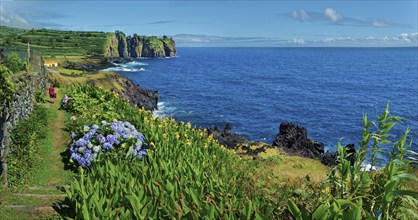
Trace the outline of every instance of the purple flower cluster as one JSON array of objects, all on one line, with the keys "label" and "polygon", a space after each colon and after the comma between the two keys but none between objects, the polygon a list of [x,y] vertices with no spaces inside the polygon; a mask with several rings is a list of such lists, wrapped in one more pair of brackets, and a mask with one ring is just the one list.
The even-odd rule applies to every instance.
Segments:
[{"label": "purple flower cluster", "polygon": [[83,167],[91,165],[93,161],[97,158],[99,154],[110,152],[113,148],[123,149],[127,148],[130,152],[130,154],[140,158],[147,154],[146,149],[146,144],[144,135],[136,130],[134,126],[128,122],[123,122],[119,121],[108,123],[103,121],[101,127],[95,124],[90,127],[86,125],[84,126],[82,131],[78,132],[73,132],[71,135],[72,141],[70,145],[71,159]]}]

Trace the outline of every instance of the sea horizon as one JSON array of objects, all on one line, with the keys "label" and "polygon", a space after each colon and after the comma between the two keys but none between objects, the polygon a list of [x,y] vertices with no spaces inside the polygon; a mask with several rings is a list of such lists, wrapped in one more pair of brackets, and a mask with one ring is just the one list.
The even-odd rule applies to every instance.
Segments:
[{"label": "sea horizon", "polygon": [[[413,149],[417,149],[418,117],[414,111],[418,109],[416,98],[404,96],[418,92],[416,84],[418,77],[416,70],[416,58],[415,48],[322,48],[318,51],[311,48],[274,48],[202,47],[178,47],[178,57],[167,59],[139,59],[139,63],[122,64],[125,71],[116,71],[126,76],[145,88],[160,91],[160,100],[158,114],[172,117],[181,121],[189,122],[198,127],[210,127],[217,126],[221,128],[228,122],[232,123],[234,132],[241,134],[253,141],[261,141],[271,144],[278,131],[280,122],[290,121],[307,128],[309,137],[325,144],[326,150],[335,151],[338,140],[344,138],[342,144],[354,143],[357,147],[361,138],[362,116],[365,112],[372,120],[384,110],[385,105],[390,101],[390,112],[409,119],[395,131],[399,136],[408,126],[412,128]],[[352,113],[346,117],[341,117],[348,106],[352,106]],[[303,108],[311,108],[316,115],[309,116]],[[377,83],[368,83],[382,76],[387,77]],[[371,54],[358,55],[359,50],[368,50]],[[290,108],[282,105],[290,100],[294,101]],[[373,85],[383,89],[381,94],[374,90]],[[300,51],[287,56],[281,52],[296,51]],[[257,54],[246,54],[245,51],[257,51]],[[342,92],[332,86],[336,84],[341,87]],[[247,94],[246,88],[256,90]],[[347,77],[346,74],[353,74],[354,78]],[[399,88],[390,90],[395,84]],[[371,94],[369,103],[367,96],[369,92]],[[306,86],[297,87],[299,82]],[[304,62],[294,60],[303,58]],[[375,63],[369,63],[369,57]],[[410,77],[406,80],[401,79],[406,76]],[[316,85],[323,88],[311,88]],[[271,110],[279,107],[283,110]],[[312,53],[307,55],[303,51]],[[387,63],[390,59],[394,63]],[[286,93],[286,97],[279,95]],[[409,87],[409,92],[404,90]],[[271,94],[280,91],[275,95]]]}]

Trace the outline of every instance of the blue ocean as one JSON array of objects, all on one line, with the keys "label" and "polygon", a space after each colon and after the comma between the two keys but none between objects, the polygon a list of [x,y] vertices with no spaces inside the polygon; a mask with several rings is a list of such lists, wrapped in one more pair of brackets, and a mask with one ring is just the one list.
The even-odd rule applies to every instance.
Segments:
[{"label": "blue ocean", "polygon": [[272,143],[279,130],[280,122],[290,121],[307,128],[309,137],[325,144],[327,150],[336,151],[337,142],[342,138],[342,145],[353,143],[358,147],[363,127],[363,114],[367,114],[370,119],[376,120],[377,115],[384,111],[386,104],[390,102],[390,113],[408,119],[394,128],[394,138],[400,137],[408,126],[412,129],[413,149],[417,151],[418,135],[418,48],[178,48],[178,57],[161,59],[141,59],[110,69],[119,72],[145,88],[159,91],[160,97],[159,110],[154,114],[169,116],[181,121],[190,122],[197,127],[210,127],[217,126],[222,129],[228,121],[233,124],[233,130],[251,140]]}]

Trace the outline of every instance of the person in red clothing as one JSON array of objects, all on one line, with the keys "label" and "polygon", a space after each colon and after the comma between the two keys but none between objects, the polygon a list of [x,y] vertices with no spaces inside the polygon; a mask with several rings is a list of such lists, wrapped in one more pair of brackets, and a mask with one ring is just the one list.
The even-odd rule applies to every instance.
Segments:
[{"label": "person in red clothing", "polygon": [[50,98],[56,98],[57,97],[57,93],[55,93],[55,90],[53,86],[52,87],[52,83],[49,88],[49,92]]}]

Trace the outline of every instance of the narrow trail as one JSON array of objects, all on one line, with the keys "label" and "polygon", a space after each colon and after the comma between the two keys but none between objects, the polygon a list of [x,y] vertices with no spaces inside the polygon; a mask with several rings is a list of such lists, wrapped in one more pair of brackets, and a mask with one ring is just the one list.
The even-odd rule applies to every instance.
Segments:
[{"label": "narrow trail", "polygon": [[[60,105],[59,100],[61,100],[61,94],[59,94],[55,101],[51,106],[51,108],[57,111],[57,118],[51,120],[50,128],[52,128],[54,132],[53,138],[52,140],[53,150],[50,156],[51,160],[51,170],[58,171],[63,169],[64,165],[61,158],[61,153],[65,150],[65,146],[67,146],[69,141],[68,135],[64,135],[64,115],[63,111],[59,110],[58,109]],[[50,186],[55,186],[59,184],[62,184],[64,180],[63,180],[62,176],[51,176],[47,183]]]},{"label": "narrow trail", "polygon": [[52,117],[49,120],[48,130],[46,130],[50,137],[48,142],[44,144],[47,149],[48,153],[43,157],[44,163],[42,167],[42,178],[34,181],[32,185],[21,189],[20,192],[10,192],[9,195],[12,198],[10,202],[3,207],[14,210],[15,215],[9,219],[29,219],[50,218],[54,218],[58,217],[57,209],[59,209],[60,202],[65,198],[64,189],[69,187],[68,183],[71,176],[70,171],[64,169],[64,163],[62,159],[62,154],[66,149],[70,140],[69,136],[65,130],[65,111],[59,110],[60,104],[63,94],[57,88],[58,97],[50,100],[51,102],[44,105],[51,110]]}]

